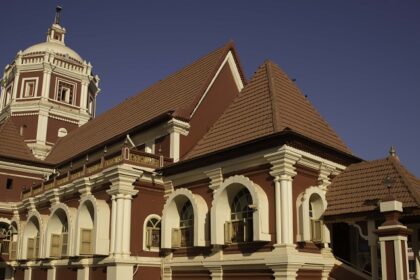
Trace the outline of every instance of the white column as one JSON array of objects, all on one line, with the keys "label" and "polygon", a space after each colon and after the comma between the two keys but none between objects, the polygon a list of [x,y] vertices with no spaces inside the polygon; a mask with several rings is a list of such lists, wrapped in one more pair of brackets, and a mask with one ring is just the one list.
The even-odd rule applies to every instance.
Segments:
[{"label": "white column", "polygon": [[88,109],[88,101],[87,103],[88,95],[88,81],[82,81],[81,84],[81,91],[80,102],[80,106],[83,111],[87,111]]},{"label": "white column", "polygon": [[111,255],[114,254],[115,243],[116,231],[116,210],[117,206],[116,199],[115,195],[112,195],[111,198],[112,203],[111,216],[111,230],[110,249],[110,253]]},{"label": "white column", "polygon": [[[51,71],[49,68],[45,68],[44,70],[42,83],[42,87],[41,96],[46,99],[50,98],[49,97],[50,89],[51,75]],[[46,54],[46,56],[48,55],[50,54]]]},{"label": "white column", "polygon": [[27,267],[24,272],[24,280],[32,280],[32,269],[31,267]]},{"label": "white column", "polygon": [[47,272],[47,280],[55,280],[56,278],[56,268],[54,267],[50,268],[49,268]]},{"label": "white column", "polygon": [[13,100],[15,100],[17,96],[17,92],[20,78],[20,72],[18,71],[15,75],[13,86],[12,96],[10,98]]},{"label": "white column", "polygon": [[117,199],[116,203],[117,207],[116,212],[116,227],[115,244],[115,248],[114,253],[117,254],[122,254],[122,245],[123,239],[122,241],[123,233],[123,228],[124,212],[124,208],[122,195],[117,195],[116,198]]},{"label": "white column", "polygon": [[39,112],[38,118],[37,129],[37,134],[36,138],[37,144],[40,144],[45,145],[46,141],[47,134],[48,118],[48,111],[45,111],[41,109]]},{"label": "white column", "polygon": [[111,237],[110,246],[111,244],[110,253],[116,258],[130,256],[131,232],[131,202],[132,198],[138,191],[134,189],[133,182],[141,175],[141,171],[133,170],[131,168],[127,169],[121,167],[117,167],[113,170],[108,170],[104,172],[106,177],[111,183],[111,188],[106,192],[112,197],[111,224]]},{"label": "white column", "polygon": [[77,280],[89,280],[89,268],[88,266],[84,266],[84,267],[77,269]]},{"label": "white column", "polygon": [[265,156],[272,166],[270,173],[274,178],[275,190],[276,229],[276,245],[284,245],[293,246],[294,241],[293,223],[293,212],[296,207],[293,198],[293,193],[292,184],[293,178],[296,174],[295,168],[294,166],[301,156],[295,152],[291,151],[289,147],[283,146],[276,152]]},{"label": "white column", "polygon": [[176,162],[179,160],[180,154],[180,135],[177,131],[173,131],[175,132],[170,133],[170,157],[173,158],[174,162]]},{"label": "white column", "polygon": [[131,235],[131,202],[132,198],[131,195],[126,195],[124,201],[123,199],[124,206],[123,204],[124,210],[123,231],[123,239],[122,250],[123,254],[125,254],[130,255],[131,253],[130,247]]},{"label": "white column", "polygon": [[292,189],[292,183],[291,185],[292,178],[287,175],[281,175],[280,178],[280,185],[281,207],[281,226],[282,244],[293,244],[293,212]]},{"label": "white column", "polygon": [[282,232],[281,220],[282,222],[281,215],[281,199],[280,182],[278,176],[277,176],[275,180],[275,211],[276,231],[276,244],[280,244],[282,239]]}]

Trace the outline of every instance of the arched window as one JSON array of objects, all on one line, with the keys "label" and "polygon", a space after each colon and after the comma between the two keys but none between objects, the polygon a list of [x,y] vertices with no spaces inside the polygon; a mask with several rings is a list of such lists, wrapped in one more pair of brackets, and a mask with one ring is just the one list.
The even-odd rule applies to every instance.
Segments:
[{"label": "arched window", "polygon": [[145,220],[144,239],[144,248],[145,250],[154,251],[158,251],[160,247],[161,222],[160,216],[156,215],[151,215]]},{"label": "arched window", "polygon": [[180,188],[171,193],[167,199],[163,210],[162,219],[161,242],[161,247],[169,249],[174,248],[194,246],[207,246],[208,234],[208,210],[206,201],[199,195],[192,193],[189,189]]},{"label": "arched window", "polygon": [[268,199],[264,190],[259,186],[246,177],[241,175],[235,175],[224,180],[217,191],[215,192],[211,210],[211,243],[220,245],[254,241],[270,241],[271,237],[268,226]]},{"label": "arched window", "polygon": [[49,243],[49,248],[47,248],[47,252],[49,252],[49,257],[62,257],[68,255],[68,240],[69,242],[68,233],[69,233],[68,228],[68,218],[66,213],[63,209],[59,208],[53,213],[48,222],[46,233],[47,237],[47,245]]},{"label": "arched window", "polygon": [[177,247],[188,247],[193,245],[193,235],[194,215],[193,208],[191,202],[188,200],[183,206],[180,212],[180,225],[179,229],[180,235],[180,246],[174,246]]},{"label": "arched window", "polygon": [[25,227],[24,234],[23,245],[24,251],[26,248],[26,250],[23,255],[24,258],[29,259],[35,259],[39,257],[40,255],[40,226],[38,218],[36,216],[32,216],[29,220]]},{"label": "arched window", "polygon": [[324,211],[323,207],[323,203],[321,197],[317,194],[315,193],[310,196],[309,203],[309,213],[310,223],[311,241],[315,242],[316,243],[322,243],[323,239],[323,222],[321,219],[321,217]]},{"label": "arched window", "polygon": [[11,235],[10,225],[6,223],[2,223],[1,221],[0,226],[0,253],[5,255],[9,255],[11,237],[12,233]]},{"label": "arched window", "polygon": [[78,219],[78,226],[80,230],[79,235],[80,233],[79,254],[82,255],[91,255],[93,251],[93,240],[94,218],[94,208],[91,201],[87,201],[80,206]]},{"label": "arched window", "polygon": [[233,198],[231,204],[231,220],[226,222],[225,227],[225,233],[226,243],[234,243],[251,242],[253,239],[253,211],[250,207],[252,204],[252,198],[250,193],[246,188],[242,188]]}]

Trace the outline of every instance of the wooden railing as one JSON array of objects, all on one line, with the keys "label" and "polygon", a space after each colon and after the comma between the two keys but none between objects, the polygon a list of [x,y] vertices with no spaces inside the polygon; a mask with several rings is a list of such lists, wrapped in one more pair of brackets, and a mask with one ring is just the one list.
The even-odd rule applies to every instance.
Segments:
[{"label": "wooden railing", "polygon": [[127,163],[150,168],[160,168],[173,162],[172,159],[157,155],[143,152],[135,149],[130,149],[125,147],[120,151],[111,155],[103,156],[94,162],[85,163],[82,168],[77,169],[55,177],[38,185],[33,186],[30,188],[23,191],[21,197],[24,199],[38,195],[48,190],[59,187],[81,178],[98,173],[107,168],[116,165]]}]

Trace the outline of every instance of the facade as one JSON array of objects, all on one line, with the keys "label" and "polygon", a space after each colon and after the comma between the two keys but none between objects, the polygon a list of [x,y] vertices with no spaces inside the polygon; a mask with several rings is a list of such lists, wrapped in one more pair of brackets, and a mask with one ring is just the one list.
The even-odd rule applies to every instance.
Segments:
[{"label": "facade", "polygon": [[[368,162],[356,157],[278,65],[270,61],[263,62],[250,80],[245,77],[234,45],[230,42],[95,118],[96,97],[99,92],[99,78],[91,72],[93,67],[63,43],[66,31],[60,24],[60,8],[49,31],[47,41],[20,52],[4,72],[0,100],[0,279],[32,280],[143,279],[380,279],[419,278],[419,229],[420,181],[403,168],[394,151],[384,160]],[[385,177],[391,187],[388,192],[383,183]]]}]

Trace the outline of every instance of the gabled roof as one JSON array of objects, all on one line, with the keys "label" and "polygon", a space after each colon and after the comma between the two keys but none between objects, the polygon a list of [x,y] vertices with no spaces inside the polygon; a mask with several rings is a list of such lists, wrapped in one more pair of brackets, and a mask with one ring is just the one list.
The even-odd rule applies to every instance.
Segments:
[{"label": "gabled roof", "polygon": [[241,144],[266,136],[287,130],[291,130],[309,138],[348,154],[352,154],[350,150],[306,98],[302,94],[297,87],[278,66],[267,60],[256,72],[254,76],[210,130],[198,143],[186,157],[188,159],[214,152]]},{"label": "gabled roof", "polygon": [[22,160],[39,161],[39,160],[35,158],[30,150],[26,144],[25,145],[24,139],[20,134],[14,123],[10,117],[4,121],[0,126],[0,157],[4,157]]},{"label": "gabled roof", "polygon": [[[105,142],[115,137],[126,134],[130,130],[140,126],[164,115],[168,115],[188,120],[191,113],[199,101],[229,51],[236,52],[233,45],[231,42],[201,58],[188,66],[164,79],[106,112],[70,133],[65,137],[59,140],[45,161],[55,163],[62,162],[100,145]],[[237,68],[241,69],[240,64]]]},{"label": "gabled roof", "polygon": [[363,162],[350,165],[347,169],[336,177],[328,188],[327,195],[328,206],[324,215],[327,216],[351,214],[372,211],[378,207],[378,202],[387,199],[388,195],[388,191],[383,182],[388,175],[395,181],[391,189],[391,193],[397,200],[402,202],[404,207],[420,207],[420,180],[408,171],[395,156],[390,156],[384,159]]}]

